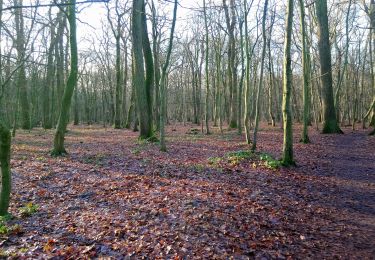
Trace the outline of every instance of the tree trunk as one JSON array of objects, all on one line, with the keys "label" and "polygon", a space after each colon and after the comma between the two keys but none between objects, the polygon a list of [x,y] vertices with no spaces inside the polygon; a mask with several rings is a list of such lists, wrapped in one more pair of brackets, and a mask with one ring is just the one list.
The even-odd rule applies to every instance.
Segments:
[{"label": "tree trunk", "polygon": [[71,59],[70,61],[71,65],[69,77],[63,94],[59,117],[56,131],[54,141],[54,147],[51,155],[58,156],[62,155],[67,153],[66,152],[64,145],[65,134],[67,127],[69,119],[69,114],[73,93],[77,83],[78,69],[78,53],[77,48],[76,25],[76,19],[75,6],[76,0],[70,0],[70,4],[68,7],[68,17],[70,33],[70,51]]},{"label": "tree trunk", "polygon": [[265,0],[264,8],[263,13],[262,28],[263,40],[263,44],[261,60],[261,64],[260,77],[257,90],[255,111],[255,123],[253,137],[253,141],[252,145],[251,150],[254,151],[256,150],[257,140],[257,134],[259,125],[260,117],[260,110],[260,95],[263,83],[263,79],[264,63],[265,56],[267,43],[266,30],[266,24],[268,5],[268,0]]},{"label": "tree trunk", "polygon": [[[31,129],[30,115],[29,110],[30,112],[29,104],[27,86],[26,74],[24,62],[25,56],[25,42],[24,27],[24,23],[22,9],[15,9],[15,22],[17,35],[16,36],[17,61],[19,65],[19,69],[17,81],[17,87],[20,91],[20,102],[21,108],[22,122],[21,127],[26,130]],[[23,2],[24,1],[20,0],[16,4],[22,6]]]},{"label": "tree trunk", "polygon": [[205,34],[206,32],[205,39],[206,48],[205,57],[205,66],[206,86],[206,91],[205,110],[205,120],[206,134],[210,134],[209,125],[209,98],[210,94],[209,79],[209,70],[208,72],[209,66],[208,67],[209,57],[209,36],[208,38],[209,33],[208,28],[207,13],[206,0],[203,0],[204,15],[205,29]]},{"label": "tree trunk", "polygon": [[331,49],[329,38],[329,28],[327,10],[327,0],[317,0],[315,2],[318,27],[318,45],[320,61],[320,70],[322,86],[323,115],[323,133],[343,133],[339,127],[337,122],[336,113],[333,94],[332,79],[331,51]]},{"label": "tree trunk", "polygon": [[11,135],[9,130],[1,120],[0,118],[0,153],[1,175],[1,183],[0,206],[0,216],[4,216],[4,215],[8,214],[8,210],[9,206],[11,190],[11,180],[10,161],[11,139]]},{"label": "tree trunk", "polygon": [[149,123],[152,131],[152,112],[154,88],[154,67],[153,56],[150,43],[148,36],[147,22],[145,8],[145,4],[143,4],[142,15],[142,29],[143,27],[142,42],[143,52],[145,64],[146,71],[146,78],[145,80],[147,96],[148,104],[148,112],[150,116],[151,120]]},{"label": "tree trunk", "polygon": [[167,150],[165,140],[165,119],[167,115],[166,114],[166,98],[167,70],[169,66],[170,58],[173,45],[173,40],[176,21],[177,11],[178,2],[179,1],[175,0],[174,5],[173,17],[171,30],[170,33],[169,43],[168,47],[166,60],[163,66],[162,71],[160,86],[160,96],[161,103],[160,124],[160,150],[165,152]]},{"label": "tree trunk", "polygon": [[292,116],[290,103],[291,93],[292,88],[291,87],[293,78],[291,64],[291,42],[293,23],[293,0],[288,0],[287,12],[286,23],[286,32],[284,50],[284,64],[283,87],[283,100],[282,104],[283,118],[283,128],[284,132],[283,147],[282,164],[286,166],[295,164],[293,156],[293,143],[292,120]]},{"label": "tree trunk", "polygon": [[311,83],[310,74],[310,57],[309,48],[307,45],[307,39],[305,24],[305,9],[303,0],[299,0],[300,12],[301,35],[302,41],[302,55],[303,77],[303,129],[301,138],[301,142],[306,143],[310,142],[308,134],[308,125],[310,121],[310,81]]},{"label": "tree trunk", "polygon": [[51,34],[51,41],[49,47],[47,51],[47,69],[45,82],[43,85],[43,128],[46,129],[52,129],[51,112],[50,102],[51,98],[50,91],[54,86],[53,87],[55,69],[54,65],[53,54],[55,47],[56,41],[55,43],[56,36],[54,35],[55,33],[55,27],[53,23],[52,23],[50,32]]},{"label": "tree trunk", "polygon": [[152,137],[152,118],[150,102],[150,90],[146,84],[145,77],[143,50],[143,38],[144,32],[142,12],[144,9],[144,0],[133,0],[132,19],[132,33],[134,60],[134,78],[133,78],[135,89],[137,104],[138,118],[140,125],[140,139],[146,139]]},{"label": "tree trunk", "polygon": [[235,51],[236,53],[235,44],[235,36],[234,34],[236,18],[235,9],[235,5],[234,0],[230,0],[230,6],[231,16],[229,13],[228,7],[225,0],[223,0],[223,5],[225,13],[226,23],[229,36],[228,47],[228,61],[227,78],[229,89],[229,94],[230,116],[229,121],[230,119],[229,125],[232,129],[237,127],[237,90],[236,82]]},{"label": "tree trunk", "polygon": [[249,102],[250,96],[250,70],[251,58],[249,50],[249,40],[248,27],[248,23],[247,0],[244,0],[244,10],[245,14],[244,14],[245,36],[245,43],[246,65],[246,70],[244,98],[244,110],[245,108],[244,117],[244,126],[245,130],[246,142],[248,144],[250,144],[251,140],[250,135],[250,106]]},{"label": "tree trunk", "polygon": [[[121,60],[121,56],[120,35],[120,29],[121,28],[117,28],[117,32],[115,36],[116,44],[116,83],[115,104],[115,112],[114,127],[115,129],[119,129],[121,128],[122,108],[122,81]],[[118,27],[120,26],[119,21],[118,23]]]},{"label": "tree trunk", "polygon": [[155,4],[154,6],[154,1],[151,1],[152,15],[152,28],[153,44],[152,49],[153,47],[154,69],[154,94],[155,98],[154,103],[154,118],[156,130],[160,130],[160,109],[159,104],[161,104],[160,101],[160,85],[159,87],[160,82],[159,53],[160,40],[160,36],[158,30],[158,17],[156,11]]}]

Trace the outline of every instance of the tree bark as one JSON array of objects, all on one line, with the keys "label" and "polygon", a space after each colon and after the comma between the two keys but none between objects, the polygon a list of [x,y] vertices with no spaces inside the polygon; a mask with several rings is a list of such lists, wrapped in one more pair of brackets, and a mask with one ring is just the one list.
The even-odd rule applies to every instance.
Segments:
[{"label": "tree bark", "polygon": [[333,93],[332,78],[331,51],[331,47],[329,39],[329,28],[327,10],[327,0],[316,0],[315,3],[317,19],[318,27],[318,44],[320,63],[320,68],[322,87],[323,118],[323,133],[343,133],[339,127],[336,115]]},{"label": "tree bark", "polygon": [[209,59],[209,36],[208,38],[209,33],[208,28],[207,13],[206,0],[203,0],[204,15],[205,29],[205,34],[206,32],[205,39],[206,50],[205,55],[205,66],[206,86],[206,91],[205,110],[205,118],[206,134],[210,134],[209,125],[209,106],[210,108],[209,99],[210,94],[209,77],[209,73],[208,68],[209,70],[209,63],[208,65]]},{"label": "tree bark", "polygon": [[306,143],[310,142],[308,134],[308,125],[310,121],[310,81],[311,83],[310,74],[310,66],[311,68],[310,59],[310,55],[309,48],[307,44],[307,38],[305,24],[305,9],[303,0],[299,0],[300,12],[300,24],[301,28],[302,48],[302,55],[303,77],[303,129],[301,138],[301,142]]},{"label": "tree bark", "polygon": [[144,9],[144,0],[133,0],[132,19],[132,41],[133,45],[134,65],[134,78],[133,78],[136,96],[138,116],[138,118],[140,125],[140,139],[149,139],[152,135],[152,116],[150,110],[149,94],[149,90],[146,85],[145,76],[144,64],[143,49],[143,36],[144,32],[143,23],[142,12]]},{"label": "tree bark", "polygon": [[177,11],[178,2],[179,1],[175,0],[174,5],[173,17],[171,30],[170,33],[169,43],[167,53],[166,60],[163,66],[162,70],[160,86],[161,113],[160,114],[160,150],[165,152],[167,150],[165,140],[165,119],[167,115],[166,114],[166,88],[167,74],[167,70],[169,66],[170,58],[172,50],[173,44],[174,33],[176,21]]},{"label": "tree bark", "polygon": [[255,110],[255,121],[254,125],[253,141],[252,145],[251,150],[254,151],[256,150],[257,140],[257,134],[259,126],[260,116],[260,112],[259,110],[261,109],[260,105],[260,94],[262,89],[263,83],[263,79],[264,63],[266,51],[267,42],[266,31],[266,24],[268,5],[268,0],[265,0],[264,8],[263,13],[262,27],[263,41],[263,46],[262,51],[261,62],[260,77],[257,90],[256,98],[255,103],[256,101]]},{"label": "tree bark", "polygon": [[286,25],[286,33],[284,47],[284,61],[283,68],[284,66],[283,85],[283,100],[282,104],[283,118],[283,126],[284,134],[283,143],[283,147],[282,164],[286,166],[293,165],[295,164],[293,154],[293,143],[292,116],[290,103],[291,93],[292,88],[291,87],[293,78],[291,64],[291,40],[293,24],[293,0],[288,0],[287,10]]},{"label": "tree bark", "polygon": [[[24,23],[22,9],[15,9],[15,22],[17,35],[16,36],[17,61],[19,68],[18,77],[16,82],[17,86],[16,88],[20,90],[20,101],[21,109],[22,121],[21,128],[27,130],[31,129],[30,115],[29,111],[30,111],[29,105],[27,85],[26,74],[24,62],[25,56],[25,42],[24,27]],[[24,1],[20,0],[16,1],[18,5],[22,5]]]},{"label": "tree bark", "polygon": [[70,4],[68,7],[68,17],[70,33],[70,54],[71,58],[70,62],[71,64],[69,77],[66,84],[62,100],[59,117],[54,139],[54,147],[52,153],[53,156],[58,156],[66,154],[64,143],[65,135],[69,119],[69,115],[73,93],[77,83],[78,77],[78,53],[77,48],[76,25],[76,15],[75,6],[76,0],[70,0]]},{"label": "tree bark", "polygon": [[10,161],[11,139],[11,135],[9,130],[2,121],[0,118],[0,154],[1,176],[1,183],[0,206],[0,216],[4,216],[4,215],[8,214],[8,210],[9,206],[11,191],[11,180]]}]

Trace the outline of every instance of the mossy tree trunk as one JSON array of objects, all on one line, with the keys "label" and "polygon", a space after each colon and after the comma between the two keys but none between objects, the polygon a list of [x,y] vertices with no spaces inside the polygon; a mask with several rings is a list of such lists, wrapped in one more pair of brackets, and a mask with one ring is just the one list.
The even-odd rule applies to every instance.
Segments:
[{"label": "mossy tree trunk", "polygon": [[1,183],[0,206],[0,216],[7,215],[9,206],[11,190],[11,182],[10,159],[11,137],[11,135],[9,130],[2,121],[2,118],[0,118],[0,154],[1,176]]},{"label": "mossy tree trunk", "polygon": [[51,105],[51,98],[53,102],[53,96],[50,91],[54,88],[54,76],[56,73],[56,68],[54,60],[54,55],[56,46],[58,43],[59,37],[62,33],[61,30],[65,28],[59,25],[57,32],[55,32],[56,24],[61,20],[62,12],[58,12],[57,18],[55,22],[51,21],[51,30],[50,28],[51,35],[51,39],[50,44],[47,50],[47,67],[46,78],[45,82],[43,86],[43,129],[51,129],[53,126],[52,114],[51,111],[53,111]]},{"label": "mossy tree trunk", "polygon": [[307,36],[305,24],[305,9],[303,0],[299,0],[300,14],[301,33],[302,43],[302,55],[303,77],[303,127],[301,139],[301,142],[305,143],[309,143],[310,141],[308,134],[308,125],[310,121],[310,84],[311,80],[310,78],[311,72],[310,54],[308,46]]},{"label": "mossy tree trunk", "polygon": [[322,86],[322,93],[323,115],[323,133],[343,133],[339,127],[336,115],[333,93],[332,78],[331,52],[331,48],[329,36],[329,28],[327,10],[327,0],[316,0],[315,3],[317,19],[318,27],[318,46],[320,62],[320,74]]},{"label": "mossy tree trunk", "polygon": [[70,49],[71,63],[70,72],[64,92],[61,105],[59,117],[54,139],[54,147],[51,155],[58,156],[66,154],[64,143],[66,130],[69,120],[69,115],[73,93],[77,83],[78,77],[78,53],[77,48],[76,25],[76,15],[75,6],[76,0],[70,0],[70,4],[68,7],[68,17],[70,33]]},{"label": "mossy tree trunk", "polygon": [[142,43],[143,53],[145,65],[145,83],[147,98],[148,111],[150,119],[149,125],[151,129],[151,134],[147,137],[152,137],[153,133],[153,112],[152,108],[153,106],[154,84],[154,66],[153,55],[149,38],[148,34],[147,21],[146,13],[145,8],[145,2],[142,8]]},{"label": "mossy tree trunk", "polygon": [[283,80],[283,100],[282,104],[283,120],[283,128],[284,132],[283,147],[282,163],[286,166],[292,165],[294,164],[293,151],[293,143],[292,120],[292,115],[290,101],[291,97],[292,83],[293,78],[291,64],[291,42],[293,23],[293,0],[288,0],[286,22],[286,34],[284,44],[284,49]]},{"label": "mossy tree trunk", "polygon": [[228,59],[227,80],[227,84],[229,88],[229,104],[230,108],[229,112],[229,125],[232,129],[237,127],[237,88],[236,84],[237,78],[235,63],[236,58],[235,29],[236,22],[235,5],[234,0],[230,0],[230,13],[227,5],[226,0],[223,0],[223,4],[228,34],[229,34],[228,47],[228,55],[227,53]]},{"label": "mossy tree trunk", "polygon": [[[133,61],[134,65],[134,78],[133,78],[135,90],[139,124],[140,124],[140,139],[147,139],[153,135],[152,130],[152,118],[150,96],[150,91],[149,86],[146,85],[145,75],[144,62],[145,60],[143,55],[144,47],[143,39],[144,35],[144,18],[142,14],[144,9],[144,0],[133,0],[132,19],[132,30],[133,52],[134,57]],[[149,81],[150,79],[148,76],[147,78]],[[148,56],[147,59],[151,59]]]},{"label": "mossy tree trunk", "polygon": [[[17,87],[16,87],[20,92],[21,118],[22,118],[21,127],[26,130],[31,129],[30,112],[28,96],[26,74],[24,61],[25,57],[25,43],[24,22],[22,10],[24,10],[20,8],[15,10],[15,15],[16,35],[17,63],[19,64],[19,68],[18,75],[16,83]],[[22,6],[24,1],[20,0],[14,2],[16,3],[14,4]]]},{"label": "mossy tree trunk", "polygon": [[159,17],[156,11],[154,1],[151,1],[152,17],[152,36],[153,40],[152,45],[153,50],[154,68],[154,105],[153,114],[155,125],[155,130],[160,130],[160,105],[159,107],[160,101],[160,66],[159,55],[160,47],[161,35],[158,28],[159,24]]},{"label": "mossy tree trunk", "polygon": [[64,33],[66,26],[66,16],[62,15],[59,20],[56,38],[57,42],[55,46],[55,60],[56,74],[55,76],[56,84],[55,88],[52,88],[52,93],[51,112],[52,112],[51,116],[52,126],[56,126],[60,112],[62,97],[64,89],[65,81],[65,73],[64,50]]}]

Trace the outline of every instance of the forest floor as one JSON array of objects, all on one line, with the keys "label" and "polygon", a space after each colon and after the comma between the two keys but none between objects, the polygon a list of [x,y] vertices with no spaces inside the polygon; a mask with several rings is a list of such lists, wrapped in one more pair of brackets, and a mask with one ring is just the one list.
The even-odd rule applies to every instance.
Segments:
[{"label": "forest floor", "polygon": [[[297,167],[275,169],[264,154],[249,154],[243,136],[239,136],[235,131],[227,131],[222,135],[217,132],[209,136],[191,131],[194,126],[168,126],[167,137],[168,153],[160,152],[157,144],[137,141],[137,133],[126,130],[103,129],[98,126],[71,127],[66,139],[66,147],[69,153],[66,157],[54,158],[49,155],[53,138],[53,132],[36,129],[29,132],[19,131],[13,142],[12,166],[13,172],[13,191],[10,211],[14,217],[4,224],[7,229],[0,232],[0,255],[24,258],[93,258],[103,256],[117,258],[199,259],[203,258],[218,259],[257,259],[312,258],[375,259],[375,139],[362,130],[352,131],[348,128],[344,128],[345,135],[322,135],[310,129],[311,144],[299,144],[299,126],[295,130],[295,155]],[[280,157],[282,145],[282,130],[264,125],[259,133],[258,151],[269,154],[276,158]]]}]

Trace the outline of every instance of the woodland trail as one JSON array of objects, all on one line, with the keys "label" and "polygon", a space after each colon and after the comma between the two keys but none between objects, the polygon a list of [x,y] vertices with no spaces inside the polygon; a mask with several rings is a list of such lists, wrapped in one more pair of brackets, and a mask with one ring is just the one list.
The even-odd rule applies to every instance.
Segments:
[{"label": "woodland trail", "polygon": [[[353,233],[362,234],[363,238],[354,242],[357,249],[368,248],[375,248],[375,139],[367,135],[367,131],[360,130],[353,132],[349,129],[345,129],[345,135],[324,135],[320,136],[321,148],[320,152],[313,153],[309,154],[314,157],[313,164],[316,166],[304,165],[308,170],[309,174],[313,173],[317,176],[324,176],[331,185],[325,189],[320,187],[314,192],[324,194],[320,202],[330,207],[334,207],[339,212],[337,221],[352,228]],[[372,256],[375,256],[375,250],[373,249]]]},{"label": "woodland trail", "polygon": [[[88,257],[93,258],[104,256],[119,259],[126,257],[138,259],[144,257],[168,259],[172,258],[193,259],[209,258],[224,259],[231,257],[236,259],[335,258],[371,259],[374,255],[375,227],[374,199],[375,189],[374,151],[375,139],[366,135],[366,131],[360,130],[353,133],[344,128],[346,135],[321,135],[314,130],[310,130],[311,144],[305,145],[298,142],[299,127],[295,129],[295,147],[297,167],[270,169],[255,157],[232,160],[227,154],[248,149],[242,138],[233,131],[207,136],[186,134],[192,126],[174,126],[168,128],[168,153],[160,152],[157,145],[137,141],[137,133],[125,130],[105,130],[98,127],[74,127],[67,135],[67,147],[70,153],[67,157],[53,158],[48,155],[53,132],[37,129],[29,132],[20,132],[14,141],[12,165],[14,172],[14,189],[11,211],[16,217],[9,224],[19,224],[23,229],[13,234],[0,236],[1,253],[16,257],[49,258]],[[271,154],[277,158],[281,151],[282,130],[263,126],[259,136],[259,150]],[[19,213],[19,208],[30,202],[39,206],[39,211],[24,219]]]}]

